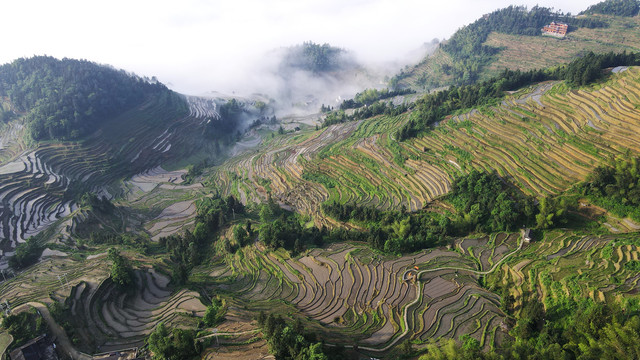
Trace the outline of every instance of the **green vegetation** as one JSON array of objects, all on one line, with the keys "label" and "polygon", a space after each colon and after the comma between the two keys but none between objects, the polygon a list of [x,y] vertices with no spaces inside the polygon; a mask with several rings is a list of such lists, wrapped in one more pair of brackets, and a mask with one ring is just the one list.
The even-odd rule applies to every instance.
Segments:
[{"label": "green vegetation", "polygon": [[343,239],[348,238],[357,239],[361,241],[367,241],[373,248],[396,254],[411,252],[444,244],[445,236],[453,230],[451,222],[447,216],[428,212],[419,212],[411,215],[405,211],[382,211],[369,207],[363,207],[347,204],[339,204],[334,202],[322,204],[322,210],[326,214],[344,222],[351,221],[366,225],[368,230],[365,234],[353,230],[351,235],[341,234]]},{"label": "green vegetation", "polygon": [[262,329],[264,335],[269,345],[270,352],[279,360],[313,360],[344,359],[343,355],[335,352],[326,353],[321,343],[317,342],[315,334],[309,333],[305,333],[304,325],[298,320],[291,327],[282,317],[272,314],[266,315],[262,312],[258,317],[258,324]]},{"label": "green vegetation", "polygon": [[100,127],[113,117],[153,97],[162,104],[170,104],[177,117],[186,111],[186,103],[182,97],[174,93],[158,82],[140,78],[122,71],[90,62],[68,59],[58,60],[52,57],[38,56],[27,59],[18,59],[11,63],[0,66],[0,96],[7,96],[16,109],[27,114],[27,119],[29,135],[35,140],[77,139]]},{"label": "green vegetation", "polygon": [[422,356],[419,360],[488,359],[631,359],[638,358],[640,354],[637,344],[640,339],[640,319],[636,312],[623,311],[619,306],[593,302],[589,300],[578,302],[570,302],[545,310],[538,301],[533,300],[524,306],[518,317],[514,331],[515,339],[484,354],[472,339],[468,339],[460,346],[450,339],[438,345],[428,345],[427,354]]},{"label": "green vegetation", "polygon": [[72,325],[71,320],[74,315],[71,311],[70,307],[67,305],[57,301],[55,301],[50,304],[47,307],[52,317],[58,325],[62,327],[69,338],[74,345],[79,344],[80,340],[79,341],[78,333],[79,329],[77,329]]},{"label": "green vegetation", "polygon": [[207,308],[204,315],[203,319],[203,323],[207,326],[211,327],[218,324],[224,320],[224,316],[226,312],[226,308],[224,300],[223,300],[218,297],[213,297],[211,303]]},{"label": "green vegetation", "polygon": [[173,280],[178,284],[182,284],[186,283],[190,272],[193,267],[199,265],[209,252],[212,238],[235,214],[243,214],[245,210],[243,205],[232,196],[224,198],[217,196],[205,198],[198,202],[196,222],[193,232],[187,230],[181,235],[174,235],[160,238],[159,242],[166,250],[172,262],[173,272]]},{"label": "green vegetation", "polygon": [[512,231],[526,224],[531,223],[535,212],[535,207],[532,199],[518,193],[495,173],[482,173],[474,170],[468,174],[457,178],[453,184],[451,193],[447,196],[447,200],[453,204],[458,213],[457,228],[485,232]]},{"label": "green vegetation", "polygon": [[15,254],[9,260],[9,265],[13,268],[17,270],[25,268],[37,262],[44,248],[34,237],[30,237],[26,242],[20,244],[16,247]]},{"label": "green vegetation", "polygon": [[370,105],[377,101],[397,96],[415,93],[415,91],[408,89],[390,90],[385,88],[381,90],[373,89],[366,89],[361,92],[356,94],[353,99],[348,99],[343,101],[340,106],[340,109],[343,110],[354,108],[359,108],[363,106]]},{"label": "green vegetation", "polygon": [[241,135],[240,132],[242,126],[256,115],[252,115],[249,107],[244,103],[233,98],[226,102],[219,107],[219,112],[220,116],[216,117],[208,117],[204,132],[204,137],[217,141],[221,141],[225,144],[230,144],[238,140]]},{"label": "green vegetation", "polygon": [[3,320],[2,325],[13,337],[14,340],[11,344],[11,348],[16,348],[21,346],[30,340],[45,333],[47,330],[46,325],[43,318],[37,313],[35,309],[30,309],[32,310],[22,312],[14,315],[10,315]]},{"label": "green vegetation", "polygon": [[341,109],[336,111],[333,111],[328,114],[323,122],[323,128],[334,124],[350,121],[368,119],[378,115],[397,116],[407,111],[413,107],[407,104],[403,104],[398,106],[395,106],[391,103],[381,101],[377,101],[367,106],[358,108],[352,115],[346,115],[345,111]]},{"label": "green vegetation", "polygon": [[187,172],[188,173],[183,176],[185,185],[186,184],[190,184],[194,182],[196,178],[202,174],[203,170],[209,166],[209,163],[207,159],[204,159],[194,165],[191,165],[187,166]]},{"label": "green vegetation", "polygon": [[635,16],[639,13],[640,9],[640,3],[636,0],[607,0],[597,4],[592,5],[580,14],[598,14],[631,17]]},{"label": "green vegetation", "polygon": [[134,284],[133,269],[131,265],[127,259],[121,255],[119,251],[115,248],[109,249],[108,257],[111,262],[112,260],[111,273],[111,280],[119,287],[124,289],[131,288]]},{"label": "green vegetation", "polygon": [[195,331],[191,330],[185,330],[177,328],[169,329],[161,321],[149,336],[147,342],[152,355],[153,360],[186,360],[194,358],[201,353],[202,350],[199,342],[195,341]]},{"label": "green vegetation", "polygon": [[79,202],[80,206],[86,207],[93,211],[97,211],[103,214],[108,215],[114,213],[115,207],[112,202],[108,199],[104,197],[99,197],[93,193],[87,192],[82,195]]},{"label": "green vegetation", "polygon": [[619,157],[614,162],[614,166],[601,166],[597,167],[589,178],[581,187],[580,191],[596,204],[605,208],[611,211],[616,215],[622,217],[630,217],[636,221],[640,221],[640,174],[638,167],[640,162],[640,158],[635,157],[629,158]]},{"label": "green vegetation", "polygon": [[505,70],[501,75],[490,80],[476,83],[472,85],[455,87],[432,94],[427,94],[416,102],[414,114],[412,114],[411,120],[398,131],[398,137],[401,141],[416,136],[421,132],[427,130],[429,126],[443,119],[445,115],[451,114],[457,110],[473,108],[488,104],[494,104],[505,95],[505,91],[514,90],[530,84],[547,80],[558,80],[563,79],[573,86],[586,85],[602,76],[601,68],[608,67],[640,64],[640,59],[637,53],[624,53],[618,54],[611,53],[600,55],[589,53],[584,57],[575,60],[566,66],[544,70],[534,70],[526,72]]}]

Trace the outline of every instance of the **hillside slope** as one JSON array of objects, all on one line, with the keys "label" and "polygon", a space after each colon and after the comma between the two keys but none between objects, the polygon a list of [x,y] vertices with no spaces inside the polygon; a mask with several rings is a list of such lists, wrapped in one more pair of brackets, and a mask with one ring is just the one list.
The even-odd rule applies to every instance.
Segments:
[{"label": "hillside slope", "polygon": [[[533,30],[526,28],[514,29],[501,25],[502,20],[507,24],[510,16],[523,10],[517,11],[513,7],[493,12],[487,20],[483,18],[459,30],[448,42],[444,42],[437,51],[423,59],[420,63],[402,72],[392,80],[392,85],[399,87],[410,87],[420,91],[446,86],[473,82],[475,79],[484,80],[494,76],[505,69],[518,70],[531,70],[564,64],[591,51],[598,53],[640,51],[640,17],[593,14],[569,18],[550,13],[547,17],[541,16],[546,22],[536,22],[544,25],[549,21],[586,20],[592,21],[594,25],[575,23],[569,23],[569,33],[563,39],[547,36],[540,36],[542,25]],[[450,41],[475,41],[473,48],[451,46]],[[497,18],[494,26],[482,25],[493,17]],[[532,18],[536,12],[540,12],[540,8],[532,8],[529,13]],[[486,36],[468,34],[486,30]]]},{"label": "hillside slope", "polygon": [[497,172],[511,181],[526,194],[541,196],[559,193],[583,178],[596,166],[617,155],[640,152],[640,145],[634,134],[639,130],[640,122],[636,109],[640,102],[640,69],[635,67],[612,75],[607,82],[573,91],[560,82],[546,82],[523,89],[507,98],[498,106],[482,108],[448,118],[425,136],[399,143],[390,135],[411,116],[409,112],[396,117],[380,116],[365,120],[334,125],[319,131],[281,136],[267,142],[263,151],[243,154],[221,166],[216,174],[217,181],[225,192],[238,195],[244,201],[262,201],[269,193],[273,198],[304,213],[315,215],[319,224],[328,224],[333,221],[324,217],[319,209],[322,202],[354,203],[384,208],[398,208],[403,205],[412,210],[421,209],[432,200],[448,192],[452,179],[473,169]]},{"label": "hillside slope", "polygon": [[[87,191],[110,199],[124,196],[132,187],[118,183],[135,175],[162,172],[160,166],[183,161],[197,152],[208,151],[216,155],[253,121],[260,120],[262,112],[251,105],[233,101],[181,96],[156,83],[152,84],[136,77],[88,62],[47,58],[21,59],[2,67],[3,107],[5,115],[0,150],[0,248],[4,253],[0,258],[0,267],[6,267],[6,259],[17,245],[77,211],[79,199]],[[75,227],[67,224],[56,231],[58,240],[66,238]],[[69,113],[76,113],[75,120],[69,121]],[[179,181],[175,176],[163,181]],[[104,106],[100,112],[96,106]]]}]

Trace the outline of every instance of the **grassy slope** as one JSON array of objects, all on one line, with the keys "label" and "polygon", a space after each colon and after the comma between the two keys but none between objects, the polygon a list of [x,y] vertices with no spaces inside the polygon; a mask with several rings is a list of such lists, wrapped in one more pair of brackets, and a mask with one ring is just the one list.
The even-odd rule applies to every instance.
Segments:
[{"label": "grassy slope", "polygon": [[[485,66],[480,75],[481,79],[489,78],[505,68],[525,70],[541,68],[568,63],[577,56],[590,51],[597,53],[631,51],[640,51],[640,16],[631,18],[595,15],[610,22],[610,28],[592,29],[581,28],[568,34],[566,39],[560,40],[553,37],[509,35],[495,32],[491,33],[485,44],[503,49],[494,58],[489,65]],[[450,82],[450,76],[446,76],[442,71],[442,64],[452,64],[451,56],[443,51],[439,50],[424,59],[420,63],[406,71],[409,76],[400,81],[401,85],[410,86],[418,90],[430,89],[429,82],[436,78],[441,85]]]},{"label": "grassy slope", "polygon": [[548,67],[569,62],[577,56],[590,51],[597,53],[629,51],[640,51],[640,17],[627,18],[617,17],[603,17],[611,23],[610,28],[596,29],[590,29],[582,28],[569,33],[566,39],[559,39],[541,36],[537,37],[492,33],[484,44],[503,49],[485,71],[485,76],[494,75],[505,68],[524,70],[529,70]]},{"label": "grassy slope", "polygon": [[9,345],[12,340],[12,337],[6,332],[1,332],[0,335],[0,359],[4,359],[5,355],[5,352]]}]

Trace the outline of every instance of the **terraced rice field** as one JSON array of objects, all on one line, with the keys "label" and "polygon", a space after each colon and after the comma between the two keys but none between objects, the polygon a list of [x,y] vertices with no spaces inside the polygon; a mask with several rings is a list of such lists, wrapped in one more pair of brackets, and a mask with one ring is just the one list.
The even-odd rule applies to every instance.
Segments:
[{"label": "terraced rice field", "polygon": [[200,302],[198,293],[189,290],[171,291],[168,286],[169,278],[149,268],[141,267],[135,272],[136,290],[129,292],[122,292],[110,281],[109,274],[110,262],[106,258],[106,254],[101,254],[86,260],[80,261],[56,257],[47,259],[19,274],[9,281],[0,283],[0,301],[8,301],[13,309],[30,302],[49,304],[53,299],[66,303],[69,307],[72,315],[68,320],[74,328],[79,339],[78,350],[91,354],[140,346],[159,321],[178,326],[193,326],[204,314],[206,307]]},{"label": "terraced rice field", "polygon": [[203,316],[206,308],[200,301],[197,293],[185,289],[173,294],[168,288],[169,279],[165,276],[157,273],[151,269],[135,271],[137,289],[133,292],[121,292],[108,278],[99,283],[81,282],[74,286],[67,301],[71,309],[72,317],[70,321],[80,337],[80,342],[87,351],[105,352],[140,346],[158,322],[163,321],[169,326],[189,327],[195,325],[199,317]]},{"label": "terraced rice field", "polygon": [[459,174],[474,169],[497,172],[511,181],[525,193],[537,196],[559,193],[577,181],[582,180],[596,166],[629,150],[633,153],[640,153],[640,142],[635,135],[640,131],[640,68],[631,68],[613,76],[606,84],[582,90],[568,90],[560,83],[548,82],[525,89],[507,98],[500,106],[483,108],[447,118],[426,136],[403,142],[396,142],[391,134],[411,115],[406,114],[393,118],[381,116],[363,121],[334,125],[322,130],[277,137],[265,145],[263,150],[246,153],[219,167],[214,177],[224,192],[237,195],[244,202],[265,200],[269,194],[282,204],[314,216],[317,224],[334,225],[334,221],[319,212],[319,204],[326,201],[348,202],[384,208],[398,208],[403,205],[410,210],[420,209],[432,200],[448,192],[453,178]]},{"label": "terraced rice field", "polygon": [[[359,349],[374,352],[384,351],[406,338],[425,342],[435,338],[455,338],[463,333],[470,333],[487,347],[495,340],[493,336],[505,316],[499,308],[499,298],[478,285],[477,276],[467,270],[479,270],[473,259],[452,251],[442,250],[425,251],[409,256],[384,258],[368,249],[350,244],[336,244],[326,249],[314,249],[296,260],[281,252],[264,252],[255,247],[246,248],[228,262],[229,268],[222,268],[213,274],[216,278],[227,279],[215,290],[226,292],[257,309],[273,309],[273,305],[282,301],[292,305],[325,333],[327,341],[347,345],[358,344]],[[424,272],[417,283],[413,279],[405,280],[406,271],[414,268],[418,266],[420,270],[446,268],[442,270]],[[487,257],[487,261],[497,261],[503,253],[497,252]],[[513,237],[502,234],[507,241],[510,245]]]},{"label": "terraced rice field", "polygon": [[[90,191],[109,198],[119,195],[144,193],[149,185],[146,181],[159,178],[174,183],[181,174],[164,172],[158,166],[164,162],[192,153],[205,119],[198,115],[202,107],[192,110],[193,115],[178,119],[167,119],[162,109],[148,104],[132,110],[112,120],[111,126],[97,132],[88,139],[82,142],[42,143],[35,148],[27,151],[0,166],[0,249],[6,253],[0,257],[0,268],[6,268],[6,259],[16,245],[76,211],[77,207],[73,200],[76,191]],[[123,190],[116,181],[138,174]]]},{"label": "terraced rice field", "polygon": [[516,301],[515,306],[521,304],[523,293],[538,293],[546,307],[565,298],[580,300],[587,297],[597,301],[622,301],[629,296],[637,294],[640,289],[640,274],[626,268],[625,264],[631,261],[637,261],[640,248],[637,239],[631,236],[619,236],[609,235],[605,236],[581,235],[563,231],[556,231],[545,234],[544,238],[533,242],[522,250],[518,255],[502,265],[500,270],[489,275],[489,280],[508,286]]}]

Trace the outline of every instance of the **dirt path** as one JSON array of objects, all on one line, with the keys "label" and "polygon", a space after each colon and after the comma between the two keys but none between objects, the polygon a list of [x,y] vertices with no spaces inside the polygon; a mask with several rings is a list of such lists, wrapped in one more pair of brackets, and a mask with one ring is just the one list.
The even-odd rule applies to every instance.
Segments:
[{"label": "dirt path", "polygon": [[5,354],[5,353],[12,342],[13,341],[13,337],[9,334],[7,332],[4,332],[0,333],[0,359],[5,359],[9,355]]},{"label": "dirt path", "polygon": [[258,329],[254,329],[256,330],[251,330],[239,332],[222,332],[214,333],[197,338],[195,339],[197,340],[201,340],[212,337],[219,336],[239,336],[253,333],[257,333],[261,330]]},{"label": "dirt path", "polygon": [[55,321],[50,314],[48,308],[44,304],[36,302],[29,302],[20,306],[16,310],[24,306],[30,306],[38,310],[46,322],[51,332],[56,338],[56,342],[63,350],[67,354],[74,360],[91,360],[93,357],[79,351],[73,347],[65,332]]}]

